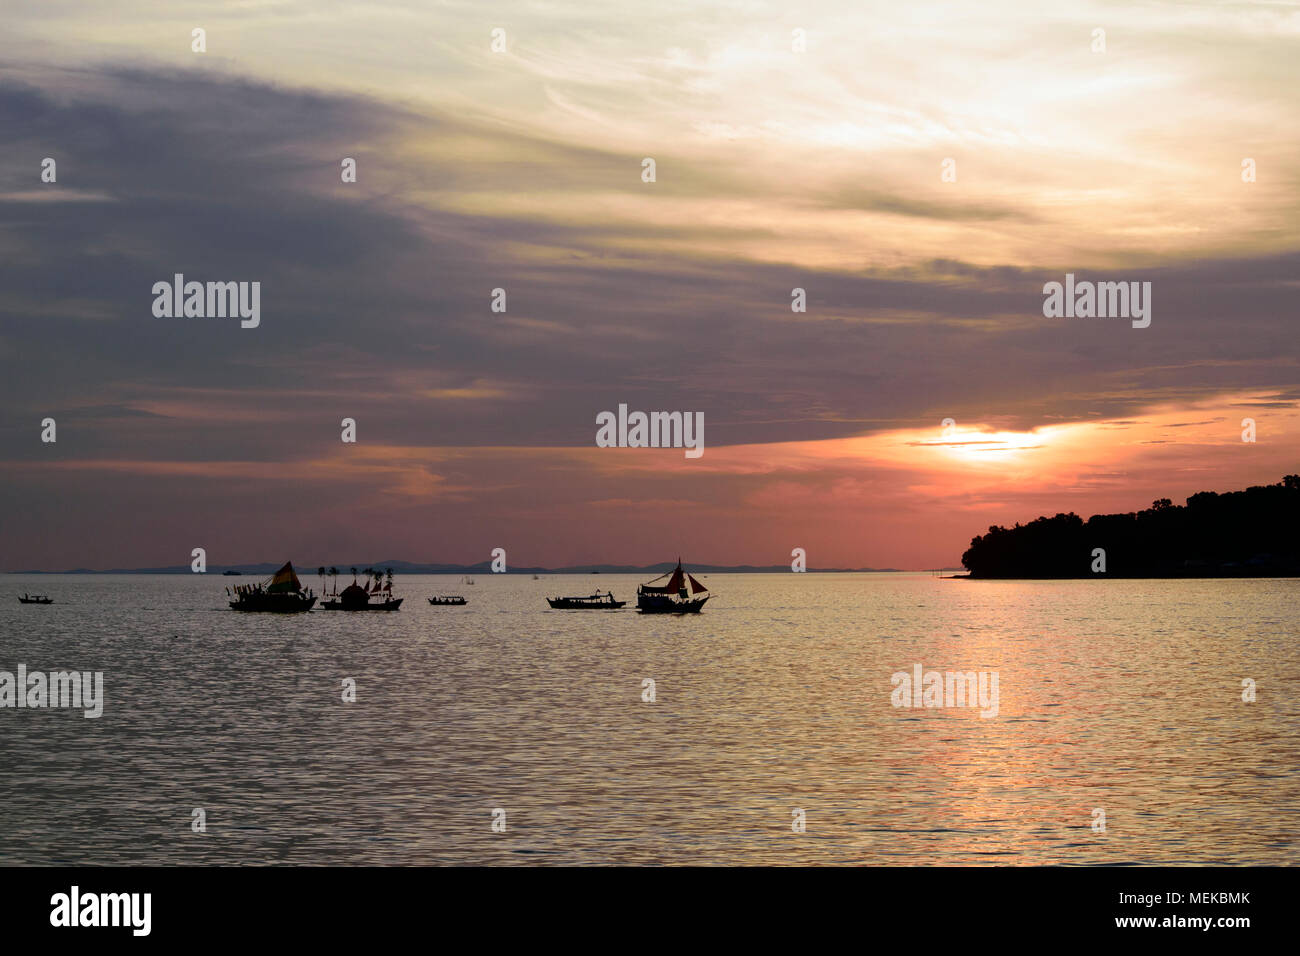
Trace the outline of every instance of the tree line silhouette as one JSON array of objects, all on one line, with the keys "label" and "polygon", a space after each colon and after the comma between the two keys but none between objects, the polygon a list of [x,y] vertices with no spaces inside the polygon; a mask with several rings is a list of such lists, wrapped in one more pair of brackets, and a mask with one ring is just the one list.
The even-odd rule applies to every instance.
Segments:
[{"label": "tree line silhouette", "polygon": [[1104,550],[1105,574],[1114,577],[1168,577],[1283,576],[1300,575],[1300,475],[1286,475],[1279,484],[1249,487],[1245,491],[1196,493],[1180,507],[1165,497],[1155,501],[1150,508],[1136,513],[1092,515],[1086,522],[1074,513],[1060,513],[1009,528],[996,526],[973,538],[961,561],[973,578],[1061,578],[1101,576],[1094,568],[1096,548]]}]

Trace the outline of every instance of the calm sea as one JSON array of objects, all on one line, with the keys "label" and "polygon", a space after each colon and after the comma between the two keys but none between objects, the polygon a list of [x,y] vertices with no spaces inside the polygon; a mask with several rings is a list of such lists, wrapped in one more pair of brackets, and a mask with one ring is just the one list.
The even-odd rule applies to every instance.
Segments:
[{"label": "calm sea", "polygon": [[[240,579],[215,576],[0,576],[0,669],[103,671],[106,703],[98,720],[70,710],[0,709],[0,864],[607,864],[1295,864],[1300,806],[1299,635],[1295,580],[975,582],[909,574],[709,575],[715,595],[699,617],[645,617],[634,612],[551,612],[543,597],[609,588],[634,605],[636,578],[621,576],[482,576],[470,587],[449,576],[397,578],[406,605],[394,614],[243,615],[226,609],[222,587]],[[894,708],[891,674],[923,669],[998,672],[998,716],[984,719],[976,708]],[[468,596],[467,607],[430,607],[424,598],[448,589]],[[18,605],[22,591],[50,592],[58,603],[48,607]],[[1242,702],[1243,678],[1257,682],[1257,701]],[[343,680],[355,680],[356,703],[342,701]],[[206,833],[192,832],[195,808],[205,811]],[[504,811],[504,833],[492,829],[496,809]]]}]

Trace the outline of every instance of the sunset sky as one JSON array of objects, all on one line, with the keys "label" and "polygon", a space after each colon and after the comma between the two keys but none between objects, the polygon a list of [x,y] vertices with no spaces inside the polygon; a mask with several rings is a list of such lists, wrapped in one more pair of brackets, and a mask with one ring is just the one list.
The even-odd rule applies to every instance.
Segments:
[{"label": "sunset sky", "polygon": [[[1130,511],[1160,498],[1274,482],[1300,469],[1300,333],[1300,6],[1295,3],[761,3],[431,2],[6,0],[0,57],[0,569],[181,565],[201,546],[211,562],[412,560],[475,563],[504,546],[512,566],[660,562],[783,564],[802,546],[812,568],[955,566],[974,533],[1044,513]],[[218,318],[154,318],[151,286],[178,273],[199,281],[261,281],[261,327]],[[596,448],[596,415],[619,407],[704,413],[706,451]],[[1042,286],[1065,276],[1152,283],[1152,320],[1044,318]],[[357,420],[357,444],[340,442],[342,418]],[[357,159],[357,183],[340,182],[342,158]],[[792,288],[807,289],[807,313],[791,312]],[[57,160],[57,183],[41,182],[42,158]],[[41,442],[43,418],[57,420],[57,443]],[[489,308],[496,287],[508,292],[506,313]],[[206,53],[191,51],[193,29],[206,30]],[[1256,420],[1257,442],[1241,441],[1245,417]],[[642,182],[643,158],[656,160],[656,182]],[[941,181],[943,160],[955,160],[956,182]]]}]

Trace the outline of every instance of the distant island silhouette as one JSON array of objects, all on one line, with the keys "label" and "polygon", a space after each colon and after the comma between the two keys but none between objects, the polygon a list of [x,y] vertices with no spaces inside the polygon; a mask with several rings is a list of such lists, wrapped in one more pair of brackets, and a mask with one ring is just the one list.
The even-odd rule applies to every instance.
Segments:
[{"label": "distant island silhouette", "polygon": [[[1060,513],[1008,528],[992,525],[987,534],[976,536],[961,559],[971,578],[1214,577],[1300,576],[1300,475],[1286,475],[1280,483],[1220,494],[1208,491],[1194,494],[1180,507],[1167,498],[1157,499],[1150,508],[1136,513],[1094,515],[1085,522],[1075,513]],[[1094,570],[1096,548],[1104,550],[1105,572]]]}]

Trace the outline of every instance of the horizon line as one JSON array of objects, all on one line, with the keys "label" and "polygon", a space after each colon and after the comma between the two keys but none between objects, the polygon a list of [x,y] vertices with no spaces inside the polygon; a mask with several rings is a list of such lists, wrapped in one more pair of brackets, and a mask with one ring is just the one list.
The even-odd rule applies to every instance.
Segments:
[{"label": "horizon line", "polygon": [[[340,575],[347,574],[355,567],[360,575],[367,568],[408,566],[400,573],[415,574],[454,574],[481,573],[485,574],[574,573],[638,573],[674,567],[677,562],[671,561],[642,565],[590,562],[558,567],[536,566],[519,566],[498,572],[491,571],[491,560],[469,565],[433,561],[427,562],[400,560],[380,562],[302,565],[289,561],[300,575],[315,576],[319,567],[336,568]],[[222,574],[226,571],[238,571],[248,574],[272,573],[283,563],[271,562],[244,562],[235,564],[211,565],[203,571],[196,571],[189,565],[101,568],[76,568],[54,569],[43,568],[5,569],[0,574]],[[870,567],[807,567],[804,571],[796,572],[788,565],[720,564],[696,563],[689,566],[702,572],[731,573],[910,573],[942,571],[965,571],[964,565],[928,568]]]}]

